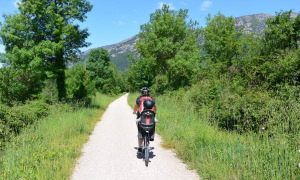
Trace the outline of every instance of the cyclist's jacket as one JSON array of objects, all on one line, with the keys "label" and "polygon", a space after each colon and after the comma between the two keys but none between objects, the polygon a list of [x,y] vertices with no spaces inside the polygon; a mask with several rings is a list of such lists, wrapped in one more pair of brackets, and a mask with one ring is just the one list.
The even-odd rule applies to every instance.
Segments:
[{"label": "cyclist's jacket", "polygon": [[136,103],[138,106],[138,114],[139,114],[144,110],[143,103],[145,100],[151,100],[153,103],[153,108],[150,110],[154,111],[155,100],[150,96],[141,96],[137,98]]}]

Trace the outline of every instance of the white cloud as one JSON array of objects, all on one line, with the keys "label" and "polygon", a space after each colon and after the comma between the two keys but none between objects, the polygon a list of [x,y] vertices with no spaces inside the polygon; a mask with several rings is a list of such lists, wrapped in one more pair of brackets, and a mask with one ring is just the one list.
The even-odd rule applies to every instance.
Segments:
[{"label": "white cloud", "polygon": [[162,9],[163,5],[164,4],[168,5],[170,10],[175,10],[175,5],[174,7],[172,3],[169,3],[159,2],[158,5],[159,8]]},{"label": "white cloud", "polygon": [[20,0],[16,0],[14,3],[14,4],[18,9],[19,5],[20,3],[21,5],[21,1]]},{"label": "white cloud", "polygon": [[204,1],[201,5],[200,9],[201,11],[205,11],[213,4],[212,1]]}]

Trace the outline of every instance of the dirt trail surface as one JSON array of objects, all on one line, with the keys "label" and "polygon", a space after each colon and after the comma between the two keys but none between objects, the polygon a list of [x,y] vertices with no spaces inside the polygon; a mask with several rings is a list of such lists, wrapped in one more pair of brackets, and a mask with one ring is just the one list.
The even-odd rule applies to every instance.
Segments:
[{"label": "dirt trail surface", "polygon": [[179,160],[171,150],[167,150],[161,147],[161,139],[156,133],[155,141],[150,143],[152,149],[150,152],[150,159],[149,166],[146,167],[143,159],[144,155],[137,155],[137,129],[135,121],[136,116],[132,113],[133,111],[127,103],[127,94],[126,94],[109,105],[101,120],[96,126],[93,133],[90,137],[90,140],[85,145],[83,149],[83,154],[77,163],[71,179],[76,180],[84,180],[101,179],[105,180],[116,179],[128,179],[132,180],[136,179],[151,180],[161,179],[165,180],[172,179],[188,180],[193,179],[199,179],[199,176],[193,171],[187,170],[185,165]]}]

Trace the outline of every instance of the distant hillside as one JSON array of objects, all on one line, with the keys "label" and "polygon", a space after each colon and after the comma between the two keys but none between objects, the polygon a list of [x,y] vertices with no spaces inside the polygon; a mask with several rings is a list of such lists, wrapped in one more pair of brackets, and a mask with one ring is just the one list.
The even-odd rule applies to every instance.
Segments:
[{"label": "distant hillside", "polygon": [[[128,68],[127,55],[132,52],[136,54],[137,54],[137,50],[135,48],[136,41],[138,40],[138,35],[136,35],[132,37],[120,42],[116,44],[95,48],[94,49],[100,49],[102,48],[108,50],[109,54],[111,58],[112,63],[114,63],[119,71],[122,72],[126,70]],[[80,57],[87,60],[89,52],[93,50],[93,48],[82,53]]]},{"label": "distant hillside", "polygon": [[268,18],[272,17],[272,15],[266,14],[256,14],[252,15],[249,15],[235,18],[236,24],[236,29],[238,30],[242,28],[243,28],[244,33],[250,33],[261,34],[263,30],[264,30],[268,27],[267,26],[265,23]]},{"label": "distant hillside", "polygon": [[[138,35],[134,36],[116,44],[95,48],[98,49],[103,48],[108,50],[111,57],[111,61],[116,65],[117,69],[121,72],[125,71],[128,67],[127,57],[128,53],[132,52],[136,54],[137,56],[137,51],[135,47],[136,42],[138,39]],[[254,33],[258,35],[262,33],[264,29],[268,28],[267,27],[265,23],[268,18],[272,17],[272,15],[266,14],[260,13],[262,14],[258,14],[243,16],[235,18],[236,22],[236,27],[238,30],[243,27],[244,29],[243,28],[244,33]],[[82,53],[81,58],[87,59],[89,52],[93,49],[91,49]],[[295,13],[292,13],[292,17],[295,17],[299,14]],[[204,38],[200,38],[200,40],[202,39]]]}]

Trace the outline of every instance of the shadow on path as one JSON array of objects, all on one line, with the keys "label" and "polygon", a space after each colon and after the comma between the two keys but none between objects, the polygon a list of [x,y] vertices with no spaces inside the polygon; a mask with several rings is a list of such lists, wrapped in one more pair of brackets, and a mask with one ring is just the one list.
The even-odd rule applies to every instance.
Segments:
[{"label": "shadow on path", "polygon": [[[156,155],[151,151],[156,148],[152,147],[150,147],[149,158],[149,159],[153,159]],[[143,159],[144,160],[145,159],[145,155],[143,151],[143,153],[139,155],[138,154],[136,155],[138,159]],[[134,147],[134,149],[138,150],[138,147]]]}]

